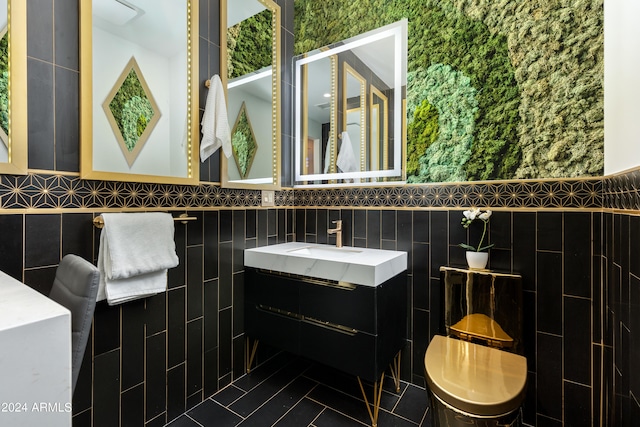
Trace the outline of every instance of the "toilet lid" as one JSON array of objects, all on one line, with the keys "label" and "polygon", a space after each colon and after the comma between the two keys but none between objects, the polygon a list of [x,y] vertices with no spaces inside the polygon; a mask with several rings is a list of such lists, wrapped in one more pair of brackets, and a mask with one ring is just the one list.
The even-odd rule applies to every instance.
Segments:
[{"label": "toilet lid", "polygon": [[460,340],[436,335],[428,346],[425,356],[425,368],[427,384],[430,390],[443,401],[463,412],[480,416],[497,416],[509,413],[518,408],[524,397],[527,372],[526,358],[519,355]]}]

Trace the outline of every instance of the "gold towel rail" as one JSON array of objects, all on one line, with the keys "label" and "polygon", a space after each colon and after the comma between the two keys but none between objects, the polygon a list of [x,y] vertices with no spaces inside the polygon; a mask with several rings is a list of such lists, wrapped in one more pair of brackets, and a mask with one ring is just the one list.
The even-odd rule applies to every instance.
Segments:
[{"label": "gold towel rail", "polygon": [[[196,217],[192,217],[185,213],[184,213],[178,216],[173,218],[174,221],[179,221],[184,224],[186,224],[190,221],[193,221],[199,219]],[[104,227],[104,221],[101,215],[99,215],[93,219],[93,223],[96,228],[101,229]]]}]

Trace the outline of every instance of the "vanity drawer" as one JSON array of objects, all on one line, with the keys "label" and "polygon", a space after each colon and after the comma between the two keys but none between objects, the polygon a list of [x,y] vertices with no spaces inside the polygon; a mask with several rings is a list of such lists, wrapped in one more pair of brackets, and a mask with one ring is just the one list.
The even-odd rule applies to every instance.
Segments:
[{"label": "vanity drawer", "polygon": [[377,381],[387,365],[378,368],[376,354],[376,336],[362,332],[349,334],[304,321],[300,324],[301,342],[300,346],[302,355],[316,361],[370,381]]},{"label": "vanity drawer", "polygon": [[245,301],[262,305],[295,313],[299,313],[299,285],[298,281],[282,276],[270,274],[256,269],[248,268],[245,272]]},{"label": "vanity drawer", "polygon": [[343,286],[329,282],[323,285],[321,281],[311,282],[301,281],[300,286],[300,313],[312,318],[337,324],[373,334],[377,334],[376,321],[376,287],[352,285]]},{"label": "vanity drawer", "polygon": [[259,340],[295,354],[300,354],[299,342],[300,328],[300,322],[298,319],[264,309],[253,303],[245,303],[245,335],[251,338]]}]

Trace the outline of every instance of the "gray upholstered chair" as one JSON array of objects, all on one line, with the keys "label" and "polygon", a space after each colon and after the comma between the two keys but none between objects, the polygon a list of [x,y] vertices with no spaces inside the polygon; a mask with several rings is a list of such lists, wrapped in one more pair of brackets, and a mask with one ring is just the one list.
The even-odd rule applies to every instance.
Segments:
[{"label": "gray upholstered chair", "polygon": [[72,390],[74,390],[84,355],[92,322],[95,307],[100,275],[97,267],[78,256],[69,254],[63,257],[56,271],[55,279],[49,297],[71,311],[72,335]]}]

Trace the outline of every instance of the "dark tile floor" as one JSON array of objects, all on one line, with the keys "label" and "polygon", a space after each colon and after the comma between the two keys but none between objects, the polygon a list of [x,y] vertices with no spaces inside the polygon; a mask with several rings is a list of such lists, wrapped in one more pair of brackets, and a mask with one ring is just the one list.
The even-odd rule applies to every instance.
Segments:
[{"label": "dark tile floor", "polygon": [[[230,427],[234,426],[315,427],[359,427],[372,425],[356,378],[319,364],[284,353],[280,353],[237,380],[197,406],[170,423],[168,427]],[[419,387],[401,382],[401,392],[395,393],[392,380],[385,378],[378,423],[379,427],[406,427],[429,426],[427,413],[428,403],[426,391]],[[365,391],[372,396],[372,386],[365,384]]]}]

